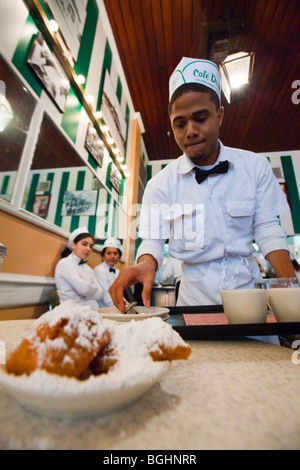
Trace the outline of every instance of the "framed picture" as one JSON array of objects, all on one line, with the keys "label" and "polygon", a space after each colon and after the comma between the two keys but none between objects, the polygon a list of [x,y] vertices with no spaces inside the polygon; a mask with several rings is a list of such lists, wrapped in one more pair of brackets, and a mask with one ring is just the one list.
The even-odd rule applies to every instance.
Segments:
[{"label": "framed picture", "polygon": [[53,16],[57,22],[61,33],[68,47],[72,54],[75,61],[77,61],[78,54],[87,13],[86,8],[87,0],[46,0]]},{"label": "framed picture", "polygon": [[63,216],[75,216],[73,215],[82,216],[88,216],[95,215],[97,206],[97,202],[98,190],[83,190],[81,191],[65,191],[63,199],[61,214]]},{"label": "framed picture", "polygon": [[86,137],[85,142],[85,147],[95,160],[100,167],[102,167],[105,148],[105,146],[94,127],[93,127],[92,123],[89,123],[87,129]]},{"label": "framed picture", "polygon": [[65,107],[70,87],[70,83],[67,77],[55,56],[50,50],[41,33],[38,33],[33,42],[27,61],[30,66],[42,84],[44,88],[60,111],[64,112]]},{"label": "framed picture", "polygon": [[125,152],[126,142],[127,125],[123,110],[120,104],[113,84],[108,70],[106,70],[105,75],[103,91],[101,98],[101,111],[103,115],[104,119],[108,126],[115,141],[118,148],[124,157]]},{"label": "framed picture", "polygon": [[47,194],[48,195],[35,195],[33,201],[31,211],[34,214],[41,217],[47,217],[49,208],[51,195]]},{"label": "framed picture", "polygon": [[113,187],[117,192],[118,193],[120,192],[121,176],[121,175],[117,167],[114,163],[111,163],[110,169],[109,180]]},{"label": "framed picture", "polygon": [[288,203],[291,209],[291,207],[290,199],[289,195],[287,183],[283,182],[285,183],[279,183],[286,197]]}]

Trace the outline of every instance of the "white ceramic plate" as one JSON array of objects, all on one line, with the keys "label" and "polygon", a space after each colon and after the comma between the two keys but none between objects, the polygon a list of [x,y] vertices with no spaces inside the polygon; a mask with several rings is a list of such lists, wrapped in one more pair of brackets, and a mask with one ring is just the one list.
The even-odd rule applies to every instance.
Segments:
[{"label": "white ceramic plate", "polygon": [[123,322],[127,322],[133,320],[131,319],[138,320],[143,320],[149,318],[155,317],[159,317],[164,321],[169,318],[169,309],[161,307],[151,307],[148,309],[142,306],[137,306],[133,309],[139,313],[131,314],[123,314],[115,307],[107,307],[99,309],[98,308],[98,312],[105,318],[117,321]]},{"label": "white ceramic plate", "polygon": [[24,407],[36,413],[56,418],[67,417],[84,417],[107,414],[121,408],[137,399],[153,386],[169,369],[169,361],[154,362],[150,357],[150,362],[139,361],[132,367],[121,371],[117,368],[99,376],[93,376],[84,381],[50,374],[44,371],[38,370],[28,376],[17,376],[7,373],[0,367],[0,383],[14,399]]}]

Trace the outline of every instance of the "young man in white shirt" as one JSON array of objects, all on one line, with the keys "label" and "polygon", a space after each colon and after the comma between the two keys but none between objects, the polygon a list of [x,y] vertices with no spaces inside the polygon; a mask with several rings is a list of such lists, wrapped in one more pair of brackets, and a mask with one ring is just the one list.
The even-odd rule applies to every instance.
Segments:
[{"label": "young man in white shirt", "polygon": [[[143,283],[142,300],[149,307],[150,292],[155,278],[155,273],[162,263],[164,241],[169,238],[169,254],[182,261],[182,277],[177,305],[209,305],[221,303],[220,290],[231,288],[251,288],[261,279],[259,268],[253,257],[252,241],[256,241],[264,255],[274,269],[278,277],[295,277],[289,254],[286,235],[279,223],[278,215],[289,210],[289,206],[266,158],[247,151],[225,147],[218,139],[225,109],[220,104],[220,76],[217,66],[211,62],[197,59],[183,58],[170,78],[170,94],[169,113],[175,140],[183,152],[182,156],[172,162],[147,183],[141,212],[139,236],[143,239],[137,254],[137,264],[124,269],[109,290],[113,301],[120,311],[124,311],[123,290],[136,282]],[[218,165],[211,173],[202,176],[201,170],[210,170]]]}]

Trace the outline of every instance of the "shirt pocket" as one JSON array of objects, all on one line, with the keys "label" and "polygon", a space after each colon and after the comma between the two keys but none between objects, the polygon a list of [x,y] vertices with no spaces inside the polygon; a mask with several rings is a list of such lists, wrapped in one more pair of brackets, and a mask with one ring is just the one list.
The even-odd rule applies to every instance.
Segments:
[{"label": "shirt pocket", "polygon": [[230,231],[238,235],[245,234],[249,234],[253,232],[253,222],[255,211],[255,199],[249,199],[245,200],[228,201],[226,208],[226,220]]},{"label": "shirt pocket", "polygon": [[172,208],[165,217],[170,222],[171,232],[172,247],[178,250],[191,250],[203,248],[204,242],[204,204],[185,204],[180,207]]}]

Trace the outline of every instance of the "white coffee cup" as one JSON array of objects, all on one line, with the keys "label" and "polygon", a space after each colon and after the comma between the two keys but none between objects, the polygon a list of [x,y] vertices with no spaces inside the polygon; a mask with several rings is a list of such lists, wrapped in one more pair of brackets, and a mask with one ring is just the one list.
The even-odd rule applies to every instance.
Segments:
[{"label": "white coffee cup", "polygon": [[276,288],[267,290],[268,300],[269,306],[278,322],[300,322],[300,287],[293,287],[289,288],[287,287],[285,288]]},{"label": "white coffee cup", "polygon": [[225,313],[229,324],[261,323],[265,323],[266,321],[268,308],[267,301],[267,291],[260,289],[235,289],[233,290],[222,290],[221,295],[223,307]]}]

